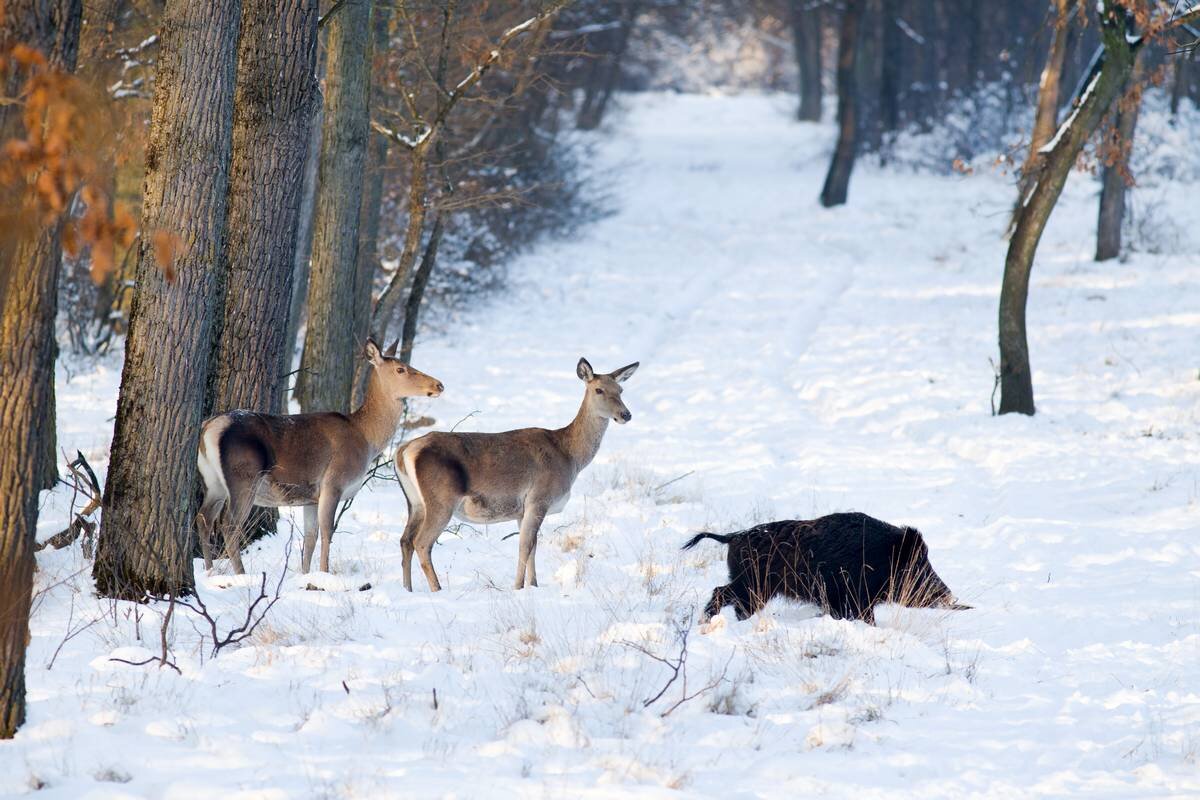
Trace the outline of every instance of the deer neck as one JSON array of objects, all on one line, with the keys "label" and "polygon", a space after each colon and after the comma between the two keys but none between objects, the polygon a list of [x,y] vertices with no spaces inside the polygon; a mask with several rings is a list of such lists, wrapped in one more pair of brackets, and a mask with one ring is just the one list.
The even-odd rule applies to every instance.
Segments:
[{"label": "deer neck", "polygon": [[370,446],[372,459],[386,448],[394,436],[399,424],[403,409],[402,402],[387,397],[376,372],[372,369],[362,405],[350,415],[351,421],[364,437]]},{"label": "deer neck", "polygon": [[591,393],[586,393],[574,420],[566,427],[558,431],[563,448],[574,462],[576,471],[582,470],[592,461],[598,450],[609,423],[609,418],[595,414],[591,406]]}]

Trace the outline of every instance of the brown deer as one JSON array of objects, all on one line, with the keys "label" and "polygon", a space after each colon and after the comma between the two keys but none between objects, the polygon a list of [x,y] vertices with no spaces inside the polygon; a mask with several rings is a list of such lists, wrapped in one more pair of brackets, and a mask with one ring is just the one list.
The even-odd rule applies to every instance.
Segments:
[{"label": "brown deer", "polygon": [[445,388],[441,382],[394,358],[396,343],[385,353],[369,338],[364,349],[371,368],[363,404],[349,415],[334,412],[276,415],[239,410],[213,416],[203,423],[197,464],[204,483],[204,497],[196,522],[206,568],[212,569],[211,534],[224,505],[230,503],[222,528],[226,553],[237,574],[245,572],[240,556],[243,531],[251,506],[305,506],[305,522],[302,571],[309,572],[318,529],[321,536],[320,571],[329,571],[329,553],[337,505],[357,493],[374,459],[388,446],[398,427],[405,397],[439,396]]},{"label": "brown deer", "polygon": [[519,521],[519,551],[515,589],[537,585],[535,558],[538,532],[546,515],[561,511],[567,503],[575,478],[594,459],[610,420],[622,425],[632,417],[621,398],[621,385],[638,369],[637,361],[608,374],[595,374],[587,359],[579,359],[576,375],[587,384],[584,397],[574,421],[560,429],[525,428],[501,433],[432,432],[399,447],[395,457],[396,470],[409,506],[409,517],[401,542],[405,589],[412,590],[411,561],[415,550],[432,592],[441,588],[431,560],[431,549],[452,517],[478,524]]}]

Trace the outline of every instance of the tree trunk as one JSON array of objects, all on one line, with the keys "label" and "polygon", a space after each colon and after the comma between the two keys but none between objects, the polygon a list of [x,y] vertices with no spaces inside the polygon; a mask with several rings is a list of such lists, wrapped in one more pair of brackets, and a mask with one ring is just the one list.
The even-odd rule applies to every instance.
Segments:
[{"label": "tree trunk", "polygon": [[421,262],[414,275],[413,284],[407,301],[403,328],[400,361],[410,363],[418,324],[419,312],[423,299],[423,295],[431,273],[436,263],[437,255],[443,233],[443,216],[439,211],[435,217],[429,240],[424,251]]},{"label": "tree trunk", "polygon": [[1174,73],[1170,101],[1170,113],[1173,120],[1177,117],[1180,102],[1188,93],[1188,88],[1191,62],[1196,58],[1196,54],[1200,52],[1200,48],[1195,47],[1179,55],[1174,59]]},{"label": "tree trunk", "polygon": [[[1019,182],[1018,198],[1025,197],[1040,168],[1041,150],[1056,132],[1061,82],[1068,41],[1070,15],[1069,0],[1055,0],[1056,14],[1050,49],[1040,78],[1037,104],[1028,157],[1022,168]],[[1015,229],[1020,206],[1014,208],[1009,227],[1009,234]]]},{"label": "tree trunk", "polygon": [[[309,282],[316,183],[321,146],[323,113],[319,106],[310,121],[309,139],[306,152],[298,222],[297,226],[292,290],[288,313],[287,329],[284,339],[285,344],[281,356],[280,374],[291,376],[301,321],[303,318]],[[276,413],[287,413],[287,397],[285,393],[281,398]],[[291,378],[296,387],[301,383],[302,371]]]},{"label": "tree trunk", "polygon": [[999,323],[1001,414],[1015,412],[1032,415],[1035,411],[1025,320],[1027,298],[1032,264],[1041,235],[1079,153],[1115,100],[1125,88],[1132,71],[1141,40],[1133,43],[1126,39],[1125,12],[1115,5],[1116,0],[1106,0],[1101,16],[1102,50],[1081,90],[1074,109],[1054,137],[1039,154],[1040,167],[1033,177],[1029,191],[1018,203],[1015,230],[1009,242],[999,303]]},{"label": "tree trunk", "polygon": [[[19,239],[5,249],[6,262],[0,265],[12,291],[0,291],[0,739],[11,739],[25,719],[25,688],[24,667],[35,560],[33,550],[38,513],[38,497],[43,479],[47,436],[52,434],[53,416],[46,413],[53,401],[54,327],[60,254],[60,223]],[[19,43],[41,50],[53,67],[69,71],[75,67],[82,10],[80,0],[9,0],[0,23],[0,55]],[[6,140],[18,124],[17,114],[0,115],[0,137]]]},{"label": "tree trunk", "polygon": [[820,122],[822,105],[821,50],[820,33],[820,18],[816,3],[811,0],[791,0],[789,8],[793,35],[794,52],[798,67],[800,102],[797,116],[800,121]]},{"label": "tree trunk", "polygon": [[900,125],[899,105],[900,101],[900,79],[902,63],[902,40],[903,32],[898,23],[898,0],[883,0],[882,22],[883,26],[879,104],[880,128],[884,133],[892,133],[898,130]]},{"label": "tree trunk", "polygon": [[834,154],[820,197],[821,204],[827,208],[846,203],[849,180],[856,155],[857,139],[857,89],[855,75],[857,43],[860,17],[864,0],[847,0],[843,13],[840,34],[837,78],[839,135]]},{"label": "tree trunk", "polygon": [[[382,270],[378,244],[383,191],[383,181],[389,149],[389,138],[376,131],[370,131],[364,172],[364,190],[360,214],[360,236],[355,279],[353,331],[356,342],[362,343],[371,332],[372,290],[376,274]],[[388,44],[391,9],[385,2],[373,7],[372,16],[373,40],[370,60],[374,62],[374,55],[385,51]],[[360,405],[365,395],[369,363],[359,358],[356,369],[352,406]],[[368,98],[368,108],[380,106],[373,73]]]},{"label": "tree trunk", "polygon": [[194,586],[191,553],[193,537],[192,503],[199,429],[204,413],[213,343],[214,321],[223,307],[224,279],[221,268],[224,256],[240,0],[215,0],[209,3],[169,0],[164,12],[143,192],[142,227],[134,297],[104,501],[104,512],[94,571],[98,591],[105,596],[129,598],[190,592]]},{"label": "tree trunk", "polygon": [[1098,215],[1096,261],[1104,261],[1119,257],[1122,243],[1122,230],[1125,213],[1129,164],[1142,97],[1139,81],[1142,71],[1138,61],[1131,78],[1131,89],[1119,103],[1113,126],[1116,140],[1112,145],[1120,150],[1111,163],[1107,163],[1103,170],[1101,191]]},{"label": "tree trunk", "polygon": [[355,296],[360,213],[369,125],[368,106],[369,66],[368,53],[371,0],[349,0],[330,18],[328,34],[325,109],[313,228],[313,250],[308,297],[308,323],[301,363],[304,379],[297,385],[297,396],[304,411],[349,411],[358,343],[354,339]]},{"label": "tree trunk", "polygon": [[227,280],[223,320],[214,349],[209,414],[241,409],[272,413],[280,406],[285,384],[280,367],[284,359],[301,201],[304,166],[313,111],[320,95],[315,80],[318,0],[243,0],[229,185],[228,243],[226,248]]},{"label": "tree trunk", "polygon": [[393,317],[406,288],[407,282],[419,252],[427,210],[428,160],[429,137],[413,148],[410,154],[410,183],[408,197],[408,219],[403,247],[396,271],[389,280],[388,285],[375,304],[372,326],[379,335],[386,338]]}]

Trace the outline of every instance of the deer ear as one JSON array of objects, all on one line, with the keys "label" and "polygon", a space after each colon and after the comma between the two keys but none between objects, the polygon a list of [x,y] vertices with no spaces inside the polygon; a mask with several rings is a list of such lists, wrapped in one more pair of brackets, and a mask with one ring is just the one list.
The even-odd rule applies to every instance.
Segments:
[{"label": "deer ear", "polygon": [[372,364],[378,366],[382,361],[383,356],[377,344],[373,338],[368,338],[365,347],[365,355],[368,361]]},{"label": "deer ear", "polygon": [[388,348],[385,352],[384,355],[388,357],[394,357],[396,353],[400,340],[398,336]]},{"label": "deer ear", "polygon": [[592,367],[586,359],[581,357],[577,365],[577,376],[584,381],[591,381],[594,377],[594,372]]},{"label": "deer ear", "polygon": [[635,362],[631,364],[614,371],[609,376],[619,383],[623,383],[634,374],[639,366],[640,362]]}]

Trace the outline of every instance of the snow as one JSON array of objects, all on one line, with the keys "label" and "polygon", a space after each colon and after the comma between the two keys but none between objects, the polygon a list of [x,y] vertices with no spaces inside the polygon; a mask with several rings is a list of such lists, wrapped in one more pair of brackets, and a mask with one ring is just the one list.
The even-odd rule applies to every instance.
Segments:
[{"label": "snow", "polygon": [[[0,743],[0,794],[32,791],[49,798],[606,797],[1181,797],[1200,793],[1200,464],[1196,330],[1200,323],[1200,266],[1194,257],[1138,254],[1125,263],[1092,264],[1096,184],[1073,177],[1046,232],[1033,273],[1029,317],[1038,416],[989,416],[996,305],[1012,185],[998,174],[945,177],[856,169],[847,206],[825,211],[816,201],[834,131],[793,122],[790,96],[635,96],[600,153],[612,175],[614,212],[569,241],[540,245],[513,268],[513,286],[446,333],[420,341],[414,365],[444,381],[447,393],[417,409],[463,431],[567,423],[582,395],[573,367],[580,354],[605,371],[641,360],[623,395],[634,419],[611,429],[563,513],[546,521],[537,553],[543,586],[514,593],[515,525],[446,532],[433,555],[446,591],[431,596],[418,570],[414,594],[401,589],[399,540],[405,504],[393,482],[361,491],[333,543],[333,575],[286,578],[284,595],[249,641],[210,658],[195,617],[179,609],[168,642],[179,671],[113,662],[158,656],[161,607],[96,600],[80,550],[42,551],[28,668],[30,719],[14,741]],[[921,528],[939,574],[974,611],[953,613],[881,608],[878,627],[820,617],[811,607],[778,603],[743,623],[727,612],[703,628],[691,617],[723,577],[723,550],[712,541],[680,554],[688,533],[851,508]],[[60,445],[103,469],[121,364],[64,362],[59,374]],[[262,578],[204,574],[198,559],[200,592],[226,629],[239,621]],[[246,568],[278,576],[285,535],[251,548]],[[46,498],[41,539],[64,527],[69,495],[61,490]],[[646,708],[670,676],[686,635],[686,674]],[[1184,185],[1164,213],[1189,213]]]}]

